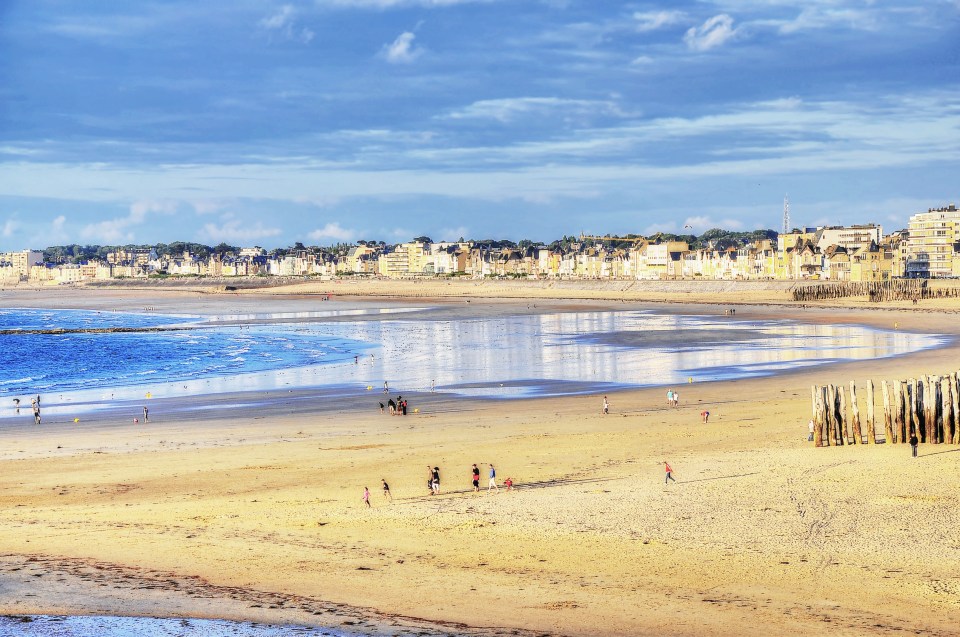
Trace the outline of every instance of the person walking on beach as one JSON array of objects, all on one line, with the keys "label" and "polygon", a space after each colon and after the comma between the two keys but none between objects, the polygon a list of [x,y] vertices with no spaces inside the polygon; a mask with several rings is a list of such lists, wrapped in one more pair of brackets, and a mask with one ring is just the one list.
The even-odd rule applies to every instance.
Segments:
[{"label": "person walking on beach", "polygon": [[677,482],[672,476],[672,469],[666,460],[662,462],[665,468],[665,484],[668,484],[668,481],[672,481]]},{"label": "person walking on beach", "polygon": [[491,488],[492,488],[499,492],[498,486],[496,482],[496,471],[493,465],[489,463],[489,472],[488,491],[488,495]]},{"label": "person walking on beach", "polygon": [[392,502],[392,495],[388,484],[383,478],[381,478],[384,497]]},{"label": "person walking on beach", "polygon": [[383,402],[379,402],[379,408],[381,415],[382,413],[383,415],[385,406]]},{"label": "person walking on beach", "polygon": [[814,441],[814,427],[815,429],[814,421],[811,419],[808,424],[808,441]]},{"label": "person walking on beach", "polygon": [[18,398],[14,398],[13,401],[15,405],[17,415],[18,414],[20,413],[20,399]]},{"label": "person walking on beach", "polygon": [[701,415],[703,424],[707,424],[710,415],[710,411],[705,410],[701,412]]},{"label": "person walking on beach", "polygon": [[440,477],[439,468],[435,466],[432,470],[431,477],[432,481],[431,482],[432,490],[435,495],[440,495]]},{"label": "person walking on beach", "polygon": [[149,411],[147,406],[143,406],[143,413],[144,423],[148,422],[149,420]]},{"label": "person walking on beach", "polygon": [[370,499],[370,493],[368,488],[364,487],[363,499],[365,503],[367,508],[371,508]]},{"label": "person walking on beach", "polygon": [[480,470],[475,462],[472,466],[472,483],[474,488],[474,492],[479,492]]},{"label": "person walking on beach", "polygon": [[603,403],[602,412],[605,416],[609,413],[609,404],[607,396],[603,396]]},{"label": "person walking on beach", "polygon": [[383,386],[383,393],[385,394],[389,394],[388,383],[385,379]]},{"label": "person walking on beach", "polygon": [[667,400],[668,406],[672,406],[673,402],[673,390],[667,390]]},{"label": "person walking on beach", "polygon": [[916,432],[912,432],[909,441],[910,446],[911,444],[912,452],[912,457],[917,457],[918,453],[918,447],[919,441]]},{"label": "person walking on beach", "polygon": [[32,405],[35,422],[36,425],[40,425],[41,423],[40,405],[36,400],[32,400]]},{"label": "person walking on beach", "polygon": [[672,393],[673,405],[674,409],[679,407],[679,393],[675,391]]}]

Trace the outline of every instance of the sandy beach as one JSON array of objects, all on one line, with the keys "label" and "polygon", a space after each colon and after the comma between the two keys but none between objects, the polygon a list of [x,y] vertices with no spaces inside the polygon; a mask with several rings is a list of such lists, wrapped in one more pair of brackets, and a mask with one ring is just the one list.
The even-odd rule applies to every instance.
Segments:
[{"label": "sandy beach", "polygon": [[[667,408],[663,387],[610,393],[610,414],[601,414],[602,396],[487,401],[410,395],[421,412],[404,417],[381,415],[365,401],[311,401],[309,393],[182,397],[190,412],[152,408],[150,425],[134,426],[122,412],[74,422],[4,422],[0,436],[0,615],[83,614],[216,618],[331,627],[366,634],[585,635],[886,635],[896,631],[952,636],[960,623],[960,446],[923,444],[916,459],[906,445],[861,445],[815,449],[807,440],[811,384],[905,378],[960,370],[960,347],[956,340],[942,348],[890,359],[836,365],[757,379],[683,385],[679,409]],[[208,312],[315,309],[325,294],[359,307],[369,303],[437,305],[444,316],[465,317],[500,313],[635,308],[718,315],[735,306],[737,320],[787,318],[813,323],[845,323],[960,336],[957,299],[868,307],[863,300],[821,305],[792,303],[783,284],[691,286],[612,284],[549,285],[352,281],[224,292],[218,288],[112,288],[3,291],[0,306]],[[486,470],[491,463],[516,489],[487,494]],[[428,466],[440,466],[442,494],[430,497],[425,486]],[[471,492],[471,464],[482,468],[481,494]],[[270,407],[218,409],[218,402]],[[664,459],[678,482],[664,485]],[[393,499],[382,496],[381,477],[390,483]],[[365,485],[372,493],[370,509],[361,499]]]}]

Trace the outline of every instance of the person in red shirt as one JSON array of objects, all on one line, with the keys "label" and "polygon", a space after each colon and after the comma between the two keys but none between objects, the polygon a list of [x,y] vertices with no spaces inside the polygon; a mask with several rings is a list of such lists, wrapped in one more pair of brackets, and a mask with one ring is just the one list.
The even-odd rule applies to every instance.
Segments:
[{"label": "person in red shirt", "polygon": [[663,462],[665,469],[665,484],[672,480],[672,481],[677,482],[672,476],[672,469],[669,464],[665,461]]}]

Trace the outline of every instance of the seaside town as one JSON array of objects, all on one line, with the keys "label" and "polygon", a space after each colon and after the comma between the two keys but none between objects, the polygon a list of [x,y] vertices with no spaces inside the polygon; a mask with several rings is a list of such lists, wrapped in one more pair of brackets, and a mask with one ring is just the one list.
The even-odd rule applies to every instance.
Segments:
[{"label": "seaside town", "polygon": [[432,242],[427,236],[393,245],[373,241],[327,249],[302,246],[268,253],[264,248],[222,246],[197,250],[197,244],[183,244],[183,251],[161,253],[150,247],[117,247],[98,259],[29,250],[0,254],[0,283],[5,284],[63,285],[95,280],[159,277],[340,276],[373,276],[392,278],[459,276],[474,278],[554,278],[596,280],[670,280],[679,279],[748,280],[814,280],[864,282],[879,282],[899,278],[960,278],[960,210],[953,203],[911,216],[908,228],[885,234],[879,224],[787,229],[788,214],[784,216],[784,232],[770,230],[736,234],[714,229],[701,235],[591,236],[566,237],[547,246],[531,242],[483,241]]}]

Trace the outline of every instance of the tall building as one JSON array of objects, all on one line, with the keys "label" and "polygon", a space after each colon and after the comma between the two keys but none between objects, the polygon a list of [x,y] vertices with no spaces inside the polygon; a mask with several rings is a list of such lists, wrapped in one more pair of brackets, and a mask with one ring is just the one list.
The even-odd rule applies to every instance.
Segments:
[{"label": "tall building", "polygon": [[908,226],[907,257],[905,271],[905,276],[913,278],[934,278],[960,276],[960,212],[954,203],[948,206],[934,209],[911,216]]}]

